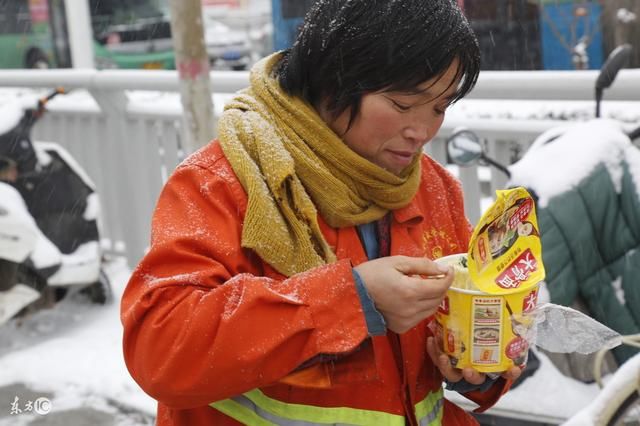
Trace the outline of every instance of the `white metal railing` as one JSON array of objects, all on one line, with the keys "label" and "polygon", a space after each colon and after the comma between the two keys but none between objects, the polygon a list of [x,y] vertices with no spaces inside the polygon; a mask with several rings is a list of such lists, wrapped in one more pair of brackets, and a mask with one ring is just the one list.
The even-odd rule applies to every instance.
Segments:
[{"label": "white metal railing", "polygon": [[[55,69],[53,70],[0,70],[0,87],[23,87],[46,88],[62,86],[68,89],[132,90],[179,91],[179,83],[176,71],[166,70],[105,70],[83,69]],[[212,90],[216,93],[232,93],[248,85],[248,71],[212,71],[210,75],[212,84]]]},{"label": "white metal railing", "polygon": [[[597,70],[586,70],[584,71],[527,71],[485,72],[481,73],[478,83],[469,97],[479,99],[510,99],[575,100],[594,100],[595,82],[598,74]],[[626,101],[638,101],[640,96],[640,69],[626,69],[620,71],[616,78],[615,84],[606,91],[605,98],[609,100]]]},{"label": "white metal railing", "polygon": [[[58,142],[68,149],[94,180],[103,205],[103,235],[113,250],[125,252],[131,266],[137,262],[148,246],[152,210],[166,178],[185,155],[182,146],[184,138],[177,73],[173,71],[20,70],[16,71],[0,71],[0,87],[52,88],[58,86],[77,91],[68,96],[68,102],[53,102],[49,113],[34,127],[34,139]],[[483,72],[469,99],[524,99],[591,100],[596,75],[595,71],[546,72]],[[487,140],[490,154],[500,162],[509,163],[513,144],[526,148],[537,135],[558,122],[549,120],[487,120],[450,116],[433,142],[428,145],[427,151],[443,164],[446,160],[444,140],[454,129],[462,125],[472,129]],[[248,85],[248,72],[212,71],[211,77],[217,115],[225,97]],[[468,216],[473,222],[479,218],[482,191],[476,168],[460,169],[460,177],[463,183]],[[605,94],[607,100],[637,100],[640,95],[640,70],[623,70],[619,74],[614,87]],[[490,181],[491,193],[505,184],[506,179],[495,172]],[[163,92],[149,95],[150,101],[141,100],[140,91]],[[154,96],[162,97],[162,102],[154,102]],[[174,96],[170,102],[165,101],[167,96]]]}]

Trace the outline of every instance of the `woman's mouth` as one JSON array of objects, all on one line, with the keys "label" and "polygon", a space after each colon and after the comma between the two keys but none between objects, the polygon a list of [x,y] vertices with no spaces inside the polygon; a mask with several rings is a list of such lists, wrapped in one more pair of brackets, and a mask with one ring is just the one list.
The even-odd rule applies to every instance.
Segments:
[{"label": "woman's mouth", "polygon": [[389,152],[393,158],[395,162],[405,166],[411,163],[414,157],[415,153],[416,152],[408,151],[394,151],[390,150]]}]

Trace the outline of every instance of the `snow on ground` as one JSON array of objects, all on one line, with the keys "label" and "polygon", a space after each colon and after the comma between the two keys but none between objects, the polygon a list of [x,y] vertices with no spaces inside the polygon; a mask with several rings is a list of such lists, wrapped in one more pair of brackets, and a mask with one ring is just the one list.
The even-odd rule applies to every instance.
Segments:
[{"label": "snow on ground", "polygon": [[[13,321],[0,328],[0,387],[16,383],[23,383],[33,390],[53,394],[51,401],[52,412],[88,406],[100,411],[114,411],[112,401],[129,408],[151,415],[155,415],[155,402],[140,389],[127,372],[122,355],[122,328],[119,318],[119,301],[130,272],[123,259],[117,259],[106,266],[106,272],[110,276],[114,294],[114,302],[104,306],[90,304],[79,295],[65,299],[52,309],[40,311],[20,321]],[[18,415],[0,420],[0,424],[17,425],[19,420],[28,420],[28,415]],[[2,409],[9,411],[3,400]]]},{"label": "snow on ground", "polygon": [[[523,413],[530,420],[552,423],[559,423],[569,418],[582,409],[589,406],[599,392],[598,384],[587,384],[562,375],[545,354],[537,351],[536,355],[541,360],[541,366],[534,375],[524,380],[521,384],[504,395],[495,406],[485,413],[507,416],[516,416]],[[458,394],[446,391],[447,398],[467,409],[472,409],[478,406]]]}]

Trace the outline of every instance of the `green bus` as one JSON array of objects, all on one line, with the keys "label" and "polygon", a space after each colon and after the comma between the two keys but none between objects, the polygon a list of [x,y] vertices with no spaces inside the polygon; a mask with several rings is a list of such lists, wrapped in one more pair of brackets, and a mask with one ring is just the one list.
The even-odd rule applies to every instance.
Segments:
[{"label": "green bus", "polygon": [[54,63],[53,42],[49,28],[48,17],[44,16],[37,2],[24,0],[0,0],[0,68],[45,68]]},{"label": "green bus", "polygon": [[[95,63],[97,68],[152,69],[175,69],[175,60],[171,38],[170,21],[161,11],[157,0],[88,0],[91,15]],[[67,67],[71,66],[65,10],[63,0],[0,0],[0,68],[34,68]]]}]

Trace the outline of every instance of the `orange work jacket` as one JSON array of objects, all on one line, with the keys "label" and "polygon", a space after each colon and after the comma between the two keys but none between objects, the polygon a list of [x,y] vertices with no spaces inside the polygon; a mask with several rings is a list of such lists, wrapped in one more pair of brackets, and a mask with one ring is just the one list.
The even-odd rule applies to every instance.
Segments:
[{"label": "orange work jacket", "polygon": [[[368,261],[355,227],[333,229],[318,217],[324,235],[339,261],[285,278],[240,243],[247,196],[217,142],[213,142],[188,158],[176,169],[161,193],[153,218],[151,248],[134,271],[122,298],[121,315],[124,328],[124,356],[131,375],[146,393],[158,401],[157,425],[300,424],[271,418],[271,423],[234,413],[251,409],[265,415],[294,412],[309,423],[353,424],[476,424],[471,416],[442,398],[442,377],[425,350],[431,317],[402,335],[368,336],[367,326],[352,274],[352,266]],[[466,251],[471,229],[464,215],[460,183],[429,157],[423,156],[421,188],[410,204],[394,212],[391,227],[391,254],[434,258]],[[494,404],[511,384],[501,379],[489,391],[464,394],[483,410]],[[431,423],[424,421],[430,409],[440,416]]]}]

